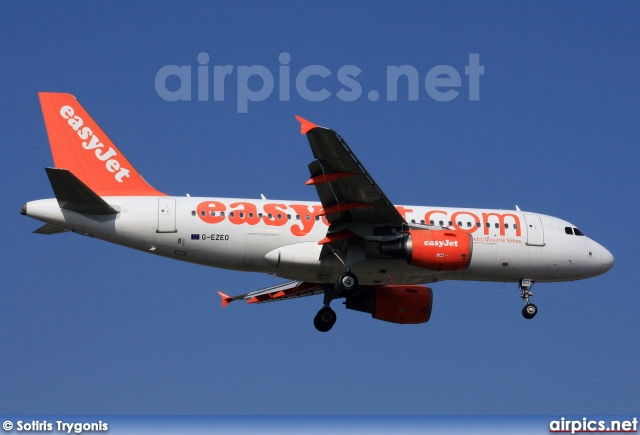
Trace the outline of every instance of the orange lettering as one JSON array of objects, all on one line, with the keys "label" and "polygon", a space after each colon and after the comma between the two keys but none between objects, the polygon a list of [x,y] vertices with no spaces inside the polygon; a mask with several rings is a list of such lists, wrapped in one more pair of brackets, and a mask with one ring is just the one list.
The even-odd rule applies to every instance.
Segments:
[{"label": "orange lettering", "polygon": [[257,215],[257,209],[255,205],[251,203],[245,202],[230,203],[230,207],[236,208],[237,207],[244,207],[241,209],[234,209],[229,215],[229,220],[232,224],[239,225],[246,223],[250,225],[255,225],[261,220]]},{"label": "orange lettering", "polygon": [[322,205],[314,205],[311,212],[309,211],[309,207],[305,205],[299,204],[294,204],[289,206],[300,216],[300,224],[295,224],[291,226],[291,233],[296,236],[302,236],[306,235],[310,232],[313,227],[315,223],[315,218],[322,210]]},{"label": "orange lettering", "polygon": [[408,209],[402,206],[396,206],[396,208],[401,215],[402,217],[406,219],[406,213],[409,212],[413,212],[413,209]]},{"label": "orange lettering", "polygon": [[197,214],[200,219],[205,222],[210,224],[214,224],[222,222],[224,220],[224,216],[215,216],[215,212],[224,212],[226,209],[225,205],[219,202],[215,201],[206,201],[198,204],[197,209]]},{"label": "orange lettering", "polygon": [[498,220],[501,237],[505,235],[504,221],[506,216],[512,217],[515,225],[517,225],[516,232],[516,236],[521,236],[521,227],[519,218],[517,215],[509,213],[505,214],[491,213],[483,213],[482,215],[485,223],[484,230],[484,235],[489,235],[489,227],[485,224],[489,222],[489,216],[497,216]]},{"label": "orange lettering", "polygon": [[[454,213],[451,217],[453,226],[457,230],[469,233],[475,232],[478,229],[477,224],[480,223],[478,216],[470,212],[461,211]],[[474,218],[473,226],[469,228],[463,228],[459,226],[456,220],[459,215],[468,215]]]},{"label": "orange lettering", "polygon": [[263,216],[263,220],[266,225],[275,226],[283,226],[287,222],[286,211],[286,204],[265,204],[264,209],[265,215]]}]

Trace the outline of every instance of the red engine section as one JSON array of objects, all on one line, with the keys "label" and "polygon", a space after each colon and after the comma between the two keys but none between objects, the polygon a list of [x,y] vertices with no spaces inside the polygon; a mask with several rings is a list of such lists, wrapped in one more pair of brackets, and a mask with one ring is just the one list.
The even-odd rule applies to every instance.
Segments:
[{"label": "red engine section", "polygon": [[410,244],[407,247],[410,253],[408,261],[411,265],[422,268],[440,271],[454,271],[466,269],[470,263],[472,248],[472,238],[471,234],[466,232],[453,230],[410,230],[409,235]]},{"label": "red engine section", "polygon": [[417,324],[427,322],[431,317],[433,295],[430,288],[417,285],[398,285],[396,286],[381,286],[371,287],[364,293],[346,298],[346,308],[364,312],[371,313],[373,318],[384,321],[403,324]]},{"label": "red engine section", "polygon": [[431,315],[431,307],[433,303],[433,292],[429,287],[425,287],[418,285],[401,285],[397,286],[386,286],[375,288],[376,302],[376,308],[372,318],[387,322],[400,323],[424,323],[428,322]]}]

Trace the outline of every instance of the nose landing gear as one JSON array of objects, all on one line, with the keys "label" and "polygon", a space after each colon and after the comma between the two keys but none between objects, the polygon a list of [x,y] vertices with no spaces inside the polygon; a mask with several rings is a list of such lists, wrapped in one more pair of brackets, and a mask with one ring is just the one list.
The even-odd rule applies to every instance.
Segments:
[{"label": "nose landing gear", "polygon": [[521,292],[521,297],[525,305],[522,310],[522,314],[525,319],[532,319],[536,315],[538,310],[535,304],[529,303],[529,297],[533,296],[530,290],[533,284],[529,278],[523,278],[519,284],[519,288]]}]

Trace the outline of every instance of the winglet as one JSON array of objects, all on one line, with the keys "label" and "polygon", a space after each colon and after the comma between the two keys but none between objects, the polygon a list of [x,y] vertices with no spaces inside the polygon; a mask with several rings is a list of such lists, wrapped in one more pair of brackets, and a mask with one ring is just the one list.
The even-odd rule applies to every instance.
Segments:
[{"label": "winglet", "polygon": [[220,291],[217,291],[217,292],[220,296],[222,299],[222,306],[223,308],[227,306],[229,303],[233,301],[233,298],[227,295]]},{"label": "winglet", "polygon": [[305,119],[300,116],[296,115],[295,118],[300,122],[301,126],[301,134],[306,134],[310,130],[318,127],[317,125]]}]

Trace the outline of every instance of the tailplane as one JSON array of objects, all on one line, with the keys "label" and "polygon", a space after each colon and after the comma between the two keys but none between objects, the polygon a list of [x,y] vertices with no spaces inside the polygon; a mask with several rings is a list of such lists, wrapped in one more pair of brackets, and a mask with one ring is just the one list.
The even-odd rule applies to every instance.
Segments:
[{"label": "tailplane", "polygon": [[68,170],[83,184],[99,196],[164,196],[165,194],[155,189],[147,183],[93,119],[89,115],[73,95],[61,93],[39,93],[43,113],[54,161],[55,167]]}]

